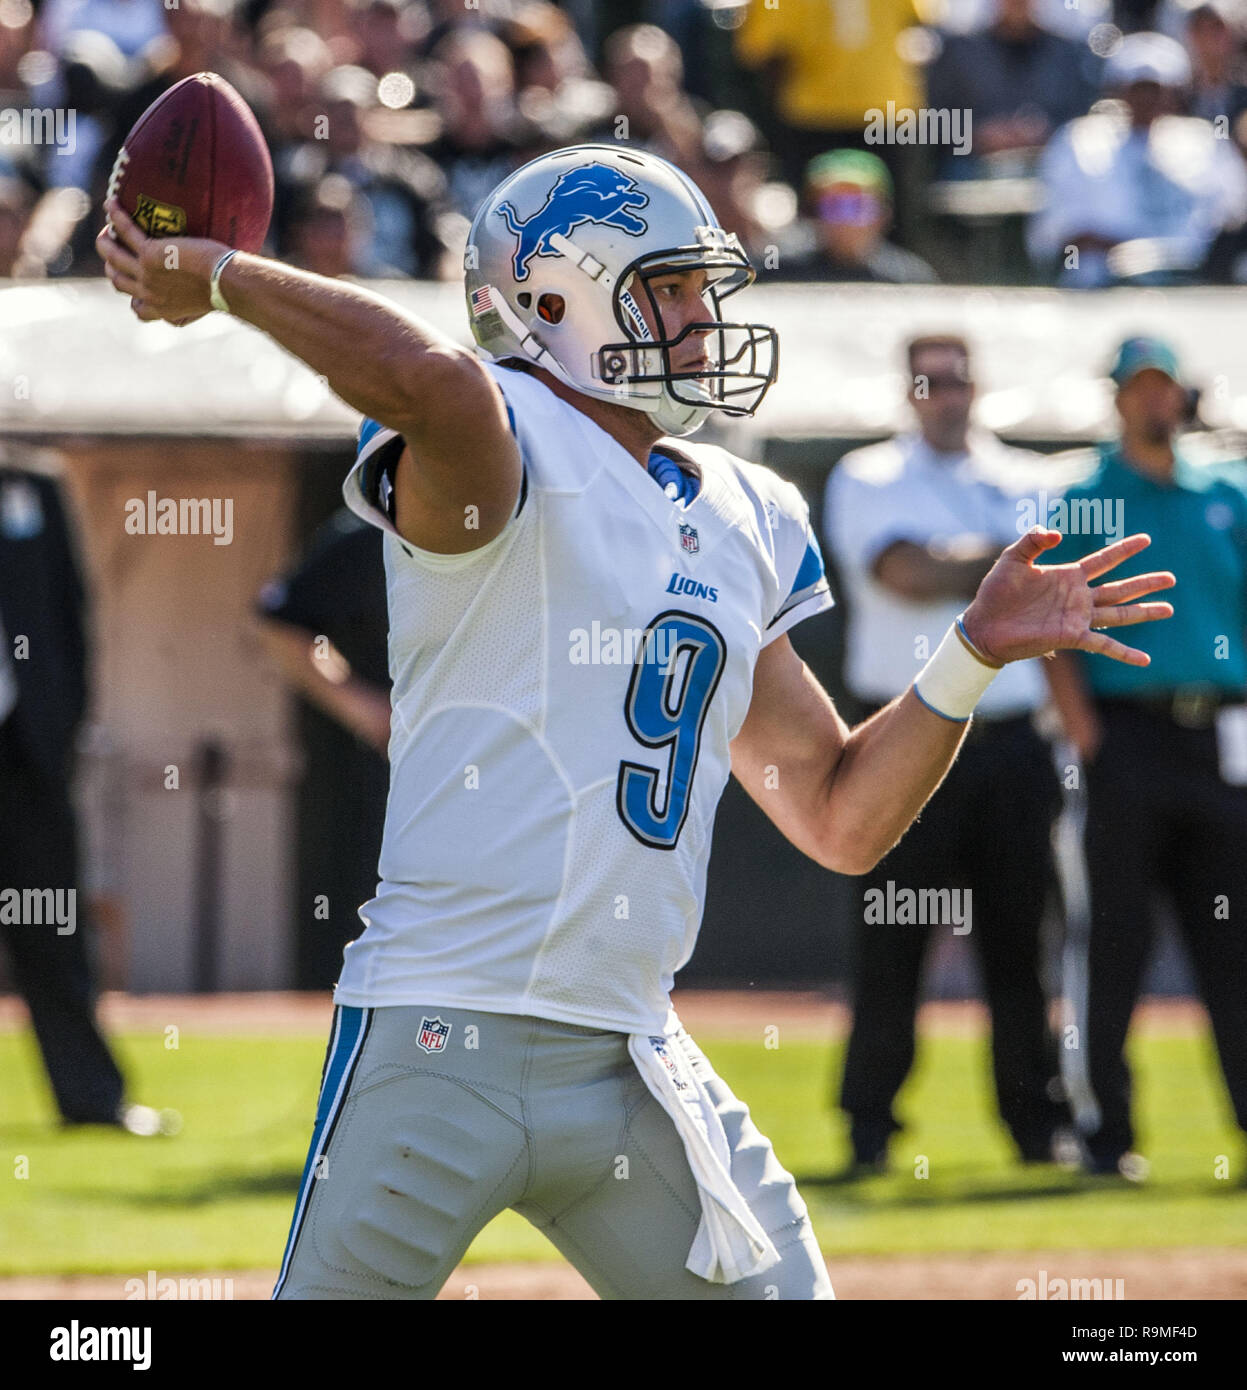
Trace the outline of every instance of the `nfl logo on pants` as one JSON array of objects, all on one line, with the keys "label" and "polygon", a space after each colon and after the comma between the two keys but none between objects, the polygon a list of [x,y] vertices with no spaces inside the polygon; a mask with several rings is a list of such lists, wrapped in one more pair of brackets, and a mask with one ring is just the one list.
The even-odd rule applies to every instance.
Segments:
[{"label": "nfl logo on pants", "polygon": [[417,1041],[419,1047],[429,1053],[444,1051],[451,1026],[439,1017],[423,1018],[421,1024]]}]

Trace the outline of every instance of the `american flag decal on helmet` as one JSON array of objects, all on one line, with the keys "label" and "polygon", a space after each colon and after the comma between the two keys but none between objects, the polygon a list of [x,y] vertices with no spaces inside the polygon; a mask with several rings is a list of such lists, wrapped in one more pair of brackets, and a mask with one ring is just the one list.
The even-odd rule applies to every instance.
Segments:
[{"label": "american flag decal on helmet", "polygon": [[479,316],[493,309],[491,290],[490,286],[486,285],[473,290],[470,297],[472,311],[474,316]]}]

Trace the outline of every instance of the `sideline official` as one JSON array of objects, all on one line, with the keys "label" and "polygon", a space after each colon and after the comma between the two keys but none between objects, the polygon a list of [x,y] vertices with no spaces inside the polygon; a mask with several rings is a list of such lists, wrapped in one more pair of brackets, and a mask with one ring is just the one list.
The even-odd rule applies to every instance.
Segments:
[{"label": "sideline official", "polygon": [[[1247,874],[1247,471],[1243,465],[1195,465],[1174,446],[1188,400],[1172,349],[1157,340],[1136,337],[1122,344],[1112,373],[1122,428],[1120,442],[1102,447],[1095,474],[1066,494],[1069,517],[1103,518],[1116,508],[1129,531],[1150,534],[1147,567],[1174,572],[1178,581],[1175,617],[1141,633],[1138,646],[1151,656],[1150,666],[1125,668],[1111,661],[1053,659],[1054,692],[1085,769],[1087,808],[1085,847],[1091,914],[1085,962],[1085,1009],[1078,1021],[1095,1108],[1082,1123],[1088,1169],[1141,1182],[1148,1165],[1133,1149],[1131,1075],[1123,1048],[1154,938],[1153,899],[1158,887],[1170,890],[1201,994],[1210,1015],[1221,1065],[1239,1127],[1247,1131]],[[1103,532],[1088,528],[1053,552],[1054,564],[1103,543]]]},{"label": "sideline official", "polygon": [[[991,1018],[994,1079],[999,1109],[1023,1161],[1049,1161],[1068,1145],[1068,1124],[1041,980],[1040,930],[1050,871],[1050,829],[1060,795],[1048,747],[1033,728],[1032,717],[1047,693],[1035,660],[1006,666],[981,700],[956,763],[899,845],[860,881],[862,907],[855,918],[856,990],[840,1102],[849,1117],[854,1176],[886,1168],[888,1140],[899,1127],[892,1105],[915,1060],[915,1019],[923,961],[933,931],[967,933],[978,954]],[[1019,536],[1018,492],[1033,479],[1033,458],[970,426],[974,390],[968,347],[961,338],[930,336],[908,344],[909,398],[919,429],[847,455],[833,470],[826,491],[824,527],[845,588],[849,614],[845,683],[868,715],[906,689],[941,633],[965,607],[1004,546]],[[888,900],[889,882],[897,892],[969,888],[973,914],[968,924],[867,920],[867,903]]]},{"label": "sideline official", "polygon": [[56,1105],[65,1124],[105,1124],[145,1137],[176,1131],[181,1122],[175,1112],[126,1103],[124,1078],[97,1024],[88,921],[80,885],[77,825],[71,799],[76,734],[86,706],[88,655],[85,591],[59,488],[53,478],[11,467],[0,455],[0,889],[16,890],[33,906],[46,900],[74,904],[72,923],[49,923],[43,916],[0,924],[17,988],[26,1003]]}]

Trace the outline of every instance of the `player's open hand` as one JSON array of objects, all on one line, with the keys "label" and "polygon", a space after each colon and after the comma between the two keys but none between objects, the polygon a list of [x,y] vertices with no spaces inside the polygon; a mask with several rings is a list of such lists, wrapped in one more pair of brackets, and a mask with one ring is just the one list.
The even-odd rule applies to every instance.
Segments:
[{"label": "player's open hand", "polygon": [[1007,548],[984,578],[963,619],[971,641],[990,659],[1005,663],[1048,654],[1057,649],[1075,649],[1098,653],[1130,665],[1147,666],[1151,657],[1108,636],[1101,630],[1171,617],[1174,609],[1168,602],[1132,602],[1147,595],[1174,586],[1176,580],[1171,572],[1153,572],[1092,587],[1091,583],[1152,544],[1147,534],[1135,534],[1066,565],[1037,566],[1035,560],[1062,540],[1060,532],[1036,526]]},{"label": "player's open hand", "polygon": [[224,243],[198,238],[179,237],[162,239],[147,236],[113,198],[104,205],[110,221],[96,237],[96,249],[105,263],[105,274],[116,290],[131,297],[131,309],[144,322],[163,320],[182,326],[210,313],[209,278],[217,259],[229,249]]}]

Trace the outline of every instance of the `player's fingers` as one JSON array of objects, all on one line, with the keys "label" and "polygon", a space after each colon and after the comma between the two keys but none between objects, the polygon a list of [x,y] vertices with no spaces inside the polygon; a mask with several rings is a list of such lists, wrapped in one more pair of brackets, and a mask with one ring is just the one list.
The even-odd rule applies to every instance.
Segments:
[{"label": "player's fingers", "polygon": [[118,292],[130,295],[137,295],[141,287],[137,278],[110,264],[105,265],[105,276]]},{"label": "player's fingers", "polygon": [[140,259],[122,243],[116,240],[106,227],[96,238],[96,250],[105,264],[122,270],[128,274],[133,275],[138,273],[140,266]]},{"label": "player's fingers", "polygon": [[124,211],[116,198],[109,198],[104,206],[116,238],[137,255],[147,238],[143,232]]},{"label": "player's fingers", "polygon": [[1166,602],[1132,604],[1124,607],[1107,606],[1102,608],[1098,606],[1093,610],[1090,627],[1097,629],[1129,625],[1172,617],[1174,611],[1172,605]]},{"label": "player's fingers", "polygon": [[140,299],[134,298],[131,302],[132,310],[140,321],[147,322],[155,322],[161,319],[161,314],[153,309]]},{"label": "player's fingers", "polygon": [[1078,644],[1079,650],[1100,654],[1132,666],[1146,666],[1150,664],[1150,658],[1146,653],[1124,645],[1100,632],[1090,631],[1085,634]]},{"label": "player's fingers", "polygon": [[1171,572],[1152,572],[1146,574],[1097,586],[1092,590],[1093,600],[1096,606],[1120,603],[1175,586],[1176,578]]},{"label": "player's fingers", "polygon": [[1062,538],[1062,532],[1037,526],[1032,528],[1017,541],[1010,545],[1006,553],[1011,553],[1013,557],[1024,562],[1031,562],[1044,552],[1058,544]]},{"label": "player's fingers", "polygon": [[1077,563],[1087,579],[1095,578],[1113,568],[1144,549],[1151,544],[1151,538],[1142,532],[1111,544],[1084,557]]}]

